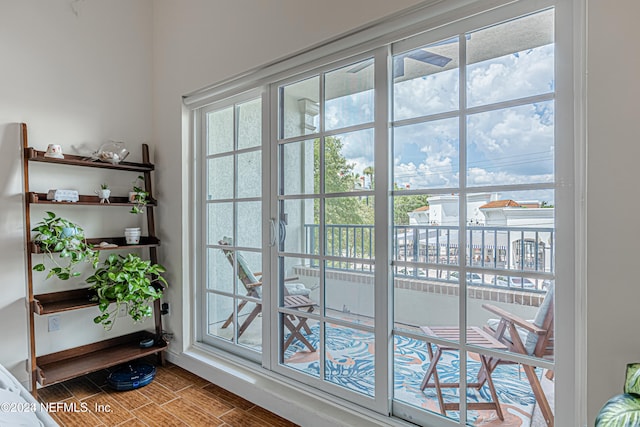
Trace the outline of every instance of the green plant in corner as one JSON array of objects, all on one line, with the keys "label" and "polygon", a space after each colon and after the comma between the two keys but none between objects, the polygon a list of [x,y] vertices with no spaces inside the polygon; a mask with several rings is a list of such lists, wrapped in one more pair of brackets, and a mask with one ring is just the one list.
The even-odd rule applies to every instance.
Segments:
[{"label": "green plant in corner", "polygon": [[[79,226],[66,219],[62,218],[51,212],[46,212],[47,216],[31,230],[36,233],[32,240],[46,256],[56,265],[48,272],[47,279],[55,275],[62,280],[67,280],[71,277],[80,276],[79,272],[73,270],[76,265],[84,261],[92,264],[93,268],[97,268],[98,262],[98,254],[86,241],[83,229]],[[46,271],[44,263],[33,265],[33,271]],[[64,262],[58,262],[57,258],[62,258]],[[53,253],[58,253],[60,257],[55,257]]]},{"label": "green plant in corner", "polygon": [[[106,259],[103,266],[87,279],[87,282],[93,285],[89,288],[97,293],[92,301],[97,301],[101,314],[93,319],[96,324],[101,323],[105,329],[110,330],[115,322],[119,309],[122,304],[126,305],[128,314],[135,322],[139,322],[152,315],[152,308],[151,303],[162,296],[162,286],[167,286],[167,282],[160,274],[166,271],[164,267],[158,264],[153,264],[147,260],[142,260],[138,255],[130,253],[125,256],[113,254]],[[110,310],[111,303],[115,303],[115,307]]]},{"label": "green plant in corner", "polygon": [[144,208],[148,202],[149,193],[144,190],[141,186],[144,181],[144,177],[139,175],[133,183],[133,188],[131,194],[133,205],[129,212],[133,214],[140,214],[144,213]]},{"label": "green plant in corner", "polygon": [[617,395],[608,400],[598,413],[595,422],[595,427],[630,427],[640,425],[640,363],[631,363],[626,366],[625,382],[622,394]]}]

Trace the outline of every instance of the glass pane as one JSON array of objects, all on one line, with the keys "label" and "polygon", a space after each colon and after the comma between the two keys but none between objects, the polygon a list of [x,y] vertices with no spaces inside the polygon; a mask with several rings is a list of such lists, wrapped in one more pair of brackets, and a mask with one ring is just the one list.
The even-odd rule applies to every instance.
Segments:
[{"label": "glass pane", "polygon": [[207,294],[207,326],[206,333],[209,335],[224,339],[230,341],[234,340],[234,329],[233,314],[234,302],[233,298],[212,293]]},{"label": "glass pane", "polygon": [[[510,361],[507,356],[496,360],[490,356],[482,354],[470,353],[467,362],[468,371],[467,380],[468,391],[467,395],[468,419],[473,425],[484,426],[487,419],[496,420],[491,425],[516,425],[521,422],[529,425],[530,420],[538,418],[541,425],[546,425],[541,414],[541,408],[546,407],[551,419],[553,411],[548,401],[553,399],[554,382],[546,376],[547,370],[530,365],[523,365]],[[468,328],[473,331],[468,334],[468,339],[477,345],[499,351],[511,346],[508,341],[497,339],[497,335],[492,332],[483,337],[484,330],[477,328]],[[500,319],[488,319],[495,325]],[[487,369],[483,369],[483,363],[488,367],[489,375],[486,375]],[[522,315],[529,315],[526,310],[522,310]],[[534,394],[534,389],[541,391],[538,395]],[[499,423],[500,416],[505,420]],[[539,425],[535,421],[530,425]]]},{"label": "glass pane", "polygon": [[255,202],[239,202],[236,204],[237,210],[236,224],[237,232],[237,245],[242,247],[259,248],[262,246],[262,201],[257,201]]},{"label": "glass pane", "polygon": [[[467,201],[467,221],[468,225],[467,240],[467,265],[483,268],[497,268],[506,271],[501,276],[522,276],[521,272],[553,274],[554,270],[555,212],[553,190],[533,190],[528,191],[497,193],[485,193],[469,194]],[[542,282],[535,279],[527,280],[504,277],[491,277],[491,283],[501,286],[534,289],[541,290]]]},{"label": "glass pane", "polygon": [[207,200],[225,199],[229,199],[233,197],[234,191],[234,156],[224,156],[207,160],[208,169],[207,190]]},{"label": "glass pane", "polygon": [[229,151],[233,150],[234,135],[233,132],[234,128],[233,117],[233,108],[229,107],[218,111],[207,113],[207,154],[210,155]]},{"label": "glass pane", "polygon": [[365,264],[329,261],[325,261],[325,316],[359,324],[374,325],[374,290],[374,264]]},{"label": "glass pane", "polygon": [[372,122],[374,115],[374,73],[373,58],[330,72],[325,75],[325,129],[330,130],[365,123]]},{"label": "glass pane", "polygon": [[454,37],[408,52],[394,56],[393,65],[394,87],[393,86],[394,105],[393,116],[394,120],[399,120],[451,111],[458,109],[459,99],[458,38]]},{"label": "glass pane", "polygon": [[238,295],[244,295],[261,300],[264,289],[263,291],[262,272],[262,255],[260,252],[238,251],[233,254],[237,256],[237,274],[236,274],[238,290]]},{"label": "glass pane", "polygon": [[318,321],[310,317],[319,314],[318,308],[320,280],[318,261],[310,259],[289,257],[280,257],[278,266],[280,281],[279,306],[289,309],[296,310],[296,314],[281,315],[280,332],[280,351],[285,365],[317,377],[319,377],[318,354],[320,334]]},{"label": "glass pane", "polygon": [[[319,264],[317,260],[305,258],[284,257],[280,257],[278,269],[283,280],[281,290],[285,289],[285,291],[281,292],[282,296],[290,296],[301,295],[308,298],[316,304],[320,300],[319,295],[320,279],[319,270]],[[281,300],[280,306],[290,306],[292,301]],[[306,307],[304,311],[308,311]]]},{"label": "glass pane", "polygon": [[319,192],[319,143],[315,140],[308,140],[288,143],[280,146],[280,173],[281,177],[280,188],[280,194],[286,195],[299,194],[313,194]]},{"label": "glass pane", "polygon": [[477,106],[553,92],[555,88],[554,67],[554,10],[549,10],[471,33],[467,37],[467,87],[468,107]]},{"label": "glass pane", "polygon": [[[364,197],[343,197],[329,198],[325,200],[325,255],[356,259],[355,264],[357,264],[357,259],[363,259],[370,260],[374,259],[375,234],[374,229],[374,196]],[[342,266],[341,268],[356,268],[351,261],[351,267]]]},{"label": "glass pane", "polygon": [[260,98],[237,105],[237,118],[238,122],[237,149],[241,149],[259,146],[261,145],[262,137],[262,122],[261,118],[262,112],[262,102]]},{"label": "glass pane", "polygon": [[262,307],[259,305],[252,301],[239,299],[237,302],[238,321],[239,325],[238,330],[238,344],[242,345],[256,351],[260,351],[262,348]]},{"label": "glass pane", "polygon": [[325,380],[354,391],[370,396],[375,396],[375,356],[374,351],[374,333],[325,323],[325,343],[326,347],[325,372]]},{"label": "glass pane", "polygon": [[279,134],[281,138],[288,138],[315,133],[319,131],[319,120],[318,116],[319,110],[319,77],[316,76],[305,80],[285,86],[280,88],[280,115],[279,120],[280,130]]},{"label": "glass pane", "polygon": [[208,244],[218,244],[224,237],[232,237],[233,233],[233,203],[209,203],[207,206],[207,217],[206,221],[207,225]]},{"label": "glass pane", "polygon": [[446,119],[394,128],[393,141],[393,177],[395,189],[418,189],[455,187],[459,185],[459,123],[458,118]]},{"label": "glass pane", "polygon": [[208,270],[207,275],[207,288],[231,294],[235,292],[233,287],[235,282],[232,264],[231,265],[232,259],[228,258],[222,249],[212,248],[207,248],[207,266]]},{"label": "glass pane", "polygon": [[[470,325],[477,327],[488,327],[495,330],[500,319],[498,313],[488,307],[497,304],[502,309],[523,319],[530,319],[542,324],[544,315],[539,314],[546,296],[553,287],[555,246],[554,190],[534,190],[517,192],[469,194],[467,212],[474,217],[467,231],[468,248],[467,255],[468,264],[478,268],[489,268],[503,270],[499,273],[489,272],[483,275],[485,280],[479,288],[473,283],[468,288],[468,319]],[[529,342],[527,352],[533,351],[532,343],[537,337],[531,336],[523,329],[519,335],[524,346]],[[493,292],[485,292],[490,287]]]},{"label": "glass pane", "polygon": [[262,191],[262,151],[260,150],[239,154],[238,155],[238,178],[237,176],[238,193],[237,197],[240,198],[261,197]]},{"label": "glass pane", "polygon": [[448,268],[459,264],[459,243],[458,226],[459,196],[454,195],[399,195],[393,197],[394,226],[392,237],[394,284],[394,319],[396,328],[406,329],[421,334],[420,326],[458,326],[458,306],[459,280],[456,271]]},{"label": "glass pane", "polygon": [[469,186],[544,183],[554,182],[554,101],[538,103],[475,114],[468,117],[467,122],[468,143],[467,148],[467,178]]},{"label": "glass pane", "polygon": [[301,316],[293,316],[280,313],[279,315],[281,336],[280,347],[283,365],[316,378],[320,377],[319,362],[319,352],[316,350],[320,347],[320,332],[319,321]]},{"label": "glass pane", "polygon": [[288,199],[280,202],[280,216],[282,219],[279,226],[279,232],[281,248],[284,252],[303,254],[319,254],[319,232],[318,213],[319,199]]},{"label": "glass pane", "polygon": [[325,189],[326,193],[355,191],[373,188],[374,176],[374,133],[373,128],[335,136],[329,136],[324,139],[325,167]]},{"label": "glass pane", "polygon": [[[394,337],[394,388],[393,393],[394,399],[416,407],[433,411],[438,412],[438,403],[434,387],[427,387],[422,391],[421,386],[426,373],[430,366],[430,359],[427,347],[426,341],[416,339],[401,335],[396,334]],[[457,373],[453,371],[453,375],[457,377]]]}]

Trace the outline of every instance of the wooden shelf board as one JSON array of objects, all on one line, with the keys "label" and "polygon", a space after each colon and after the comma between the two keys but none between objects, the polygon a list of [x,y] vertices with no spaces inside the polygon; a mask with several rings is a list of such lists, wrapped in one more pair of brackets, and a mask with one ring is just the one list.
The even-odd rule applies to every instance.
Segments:
[{"label": "wooden shelf board", "polygon": [[91,302],[89,298],[96,293],[88,288],[84,288],[44,294],[34,295],[34,304],[33,308],[34,312],[40,315],[44,315],[96,306],[98,302]]},{"label": "wooden shelf board", "polygon": [[154,165],[150,163],[145,163],[121,162],[117,164],[91,160],[92,159],[86,157],[68,154],[64,154],[64,158],[60,159],[45,157],[45,151],[36,150],[29,146],[25,151],[27,160],[31,161],[78,166],[129,171],[146,172],[154,170]]},{"label": "wooden shelf board", "polygon": [[[93,250],[118,250],[135,248],[150,247],[156,247],[160,245],[160,242],[158,238],[149,236],[141,236],[139,244],[127,244],[125,237],[117,237],[95,238],[87,239],[87,243],[94,245]],[[114,244],[118,245],[117,247],[105,248],[101,248],[98,246],[101,242],[105,242]]]},{"label": "wooden shelf board", "polygon": [[[117,206],[123,206],[130,207],[134,206],[134,203],[130,202],[127,197],[121,196],[113,196],[109,197],[109,203],[100,203],[100,199],[98,196],[86,195],[79,195],[79,202],[59,202],[51,200],[47,200],[47,193],[41,193],[29,192],[27,195],[27,201],[32,204],[47,204],[68,206],[71,205],[96,206],[106,207]],[[157,206],[157,200],[149,200],[146,206]]]},{"label": "wooden shelf board", "polygon": [[107,368],[164,351],[167,347],[166,341],[159,343],[150,348],[140,348],[139,343],[142,339],[152,337],[151,333],[143,331],[59,352],[48,355],[36,357],[38,383],[44,386],[51,385]]},{"label": "wooden shelf board", "polygon": [[[136,248],[155,247],[160,246],[160,241],[157,237],[147,236],[141,236],[139,244],[127,244],[125,237],[107,237],[86,239],[87,243],[93,245],[93,250],[119,250]],[[31,253],[36,254],[41,254],[43,252],[38,245],[31,241],[30,243]],[[105,242],[118,245],[115,247],[110,247],[102,248],[98,246],[101,242]]]}]

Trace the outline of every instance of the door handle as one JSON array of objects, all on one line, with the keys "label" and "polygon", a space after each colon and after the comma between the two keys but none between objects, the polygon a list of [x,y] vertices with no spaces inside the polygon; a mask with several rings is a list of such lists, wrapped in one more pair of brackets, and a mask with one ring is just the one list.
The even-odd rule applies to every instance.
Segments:
[{"label": "door handle", "polygon": [[276,245],[276,239],[277,241],[276,232],[277,234],[276,225],[276,219],[274,218],[270,218],[270,239],[269,246],[273,247],[274,246]]}]

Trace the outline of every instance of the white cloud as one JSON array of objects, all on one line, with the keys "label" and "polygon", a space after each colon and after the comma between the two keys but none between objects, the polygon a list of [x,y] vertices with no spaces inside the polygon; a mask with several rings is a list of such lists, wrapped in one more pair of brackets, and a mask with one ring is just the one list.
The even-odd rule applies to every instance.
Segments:
[{"label": "white cloud", "polygon": [[521,184],[531,182],[536,182],[541,183],[553,181],[553,174],[529,175],[519,175],[503,171],[492,172],[481,168],[469,168],[467,172],[467,184],[470,186],[480,186],[500,184],[500,185]]},{"label": "white cloud", "polygon": [[[468,185],[519,184],[537,182],[549,182],[553,181],[554,115],[553,101],[481,113],[469,116],[467,126]],[[484,105],[548,92],[553,89],[553,46],[544,46],[524,52],[474,64],[468,67],[468,105]],[[402,145],[398,145],[394,152],[394,174],[399,185],[410,184],[412,188],[458,186],[457,119],[454,132],[436,124],[442,121],[396,128],[394,135],[402,135]],[[395,85],[395,119],[405,118],[451,110],[457,99],[458,84],[451,74],[439,73],[423,79],[417,79]],[[420,149],[411,151],[407,148],[412,144],[420,145]]]},{"label": "white cloud", "polygon": [[429,114],[433,114],[450,111],[457,109],[459,97],[458,69],[450,70],[413,79],[399,82],[394,84],[394,120],[400,120]]},{"label": "white cloud", "polygon": [[468,77],[467,95],[468,99],[468,106],[482,105],[549,92],[553,89],[554,63],[554,45],[549,45],[469,65],[467,69]]}]

